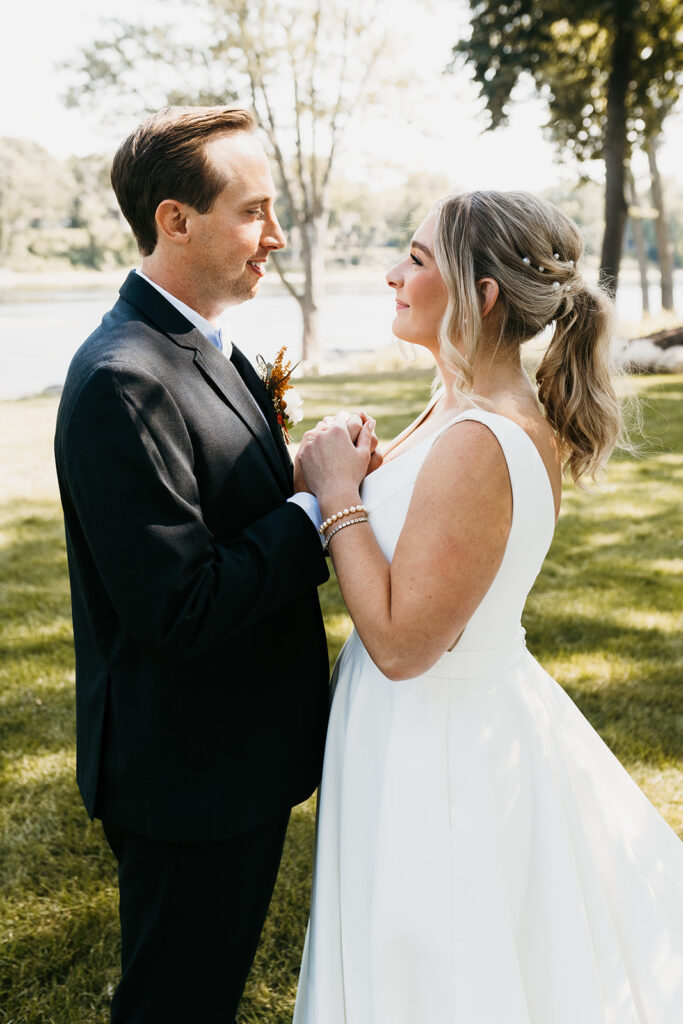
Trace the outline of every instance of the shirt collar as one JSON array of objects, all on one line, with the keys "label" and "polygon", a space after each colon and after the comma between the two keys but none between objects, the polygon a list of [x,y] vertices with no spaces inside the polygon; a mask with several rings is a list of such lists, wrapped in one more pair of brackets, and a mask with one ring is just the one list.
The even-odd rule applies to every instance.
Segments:
[{"label": "shirt collar", "polygon": [[169,302],[213,344],[224,352],[226,358],[230,359],[232,351],[229,328],[227,324],[217,327],[194,310],[152,280],[137,267],[135,272],[151,285]]}]

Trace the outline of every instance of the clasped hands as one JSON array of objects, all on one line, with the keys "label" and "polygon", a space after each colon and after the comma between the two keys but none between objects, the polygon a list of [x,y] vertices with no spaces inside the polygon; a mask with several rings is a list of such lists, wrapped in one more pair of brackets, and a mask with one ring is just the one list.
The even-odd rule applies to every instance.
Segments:
[{"label": "clasped hands", "polygon": [[356,493],[366,475],[382,465],[382,457],[377,450],[378,440],[375,431],[376,421],[363,412],[355,414],[341,412],[334,416],[328,416],[319,422],[314,429],[304,433],[294,464],[294,483],[295,491],[307,490],[315,494],[321,502],[326,495]]}]

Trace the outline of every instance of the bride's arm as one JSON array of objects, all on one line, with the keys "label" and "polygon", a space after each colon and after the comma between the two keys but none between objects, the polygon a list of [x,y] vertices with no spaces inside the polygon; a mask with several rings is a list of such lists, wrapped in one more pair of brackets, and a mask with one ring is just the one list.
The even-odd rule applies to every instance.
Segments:
[{"label": "bride's arm", "polygon": [[[492,583],[502,560],[511,523],[512,497],[506,462],[497,440],[486,426],[475,421],[464,421],[451,427],[435,442],[419,474],[404,525],[391,564],[385,559],[369,526],[362,524],[339,530],[330,541],[329,548],[345,603],[366,649],[381,671],[392,680],[411,678],[428,670],[457,639]],[[308,436],[298,456],[310,487],[318,497],[324,518],[360,502],[359,489],[368,461],[369,431],[365,426],[354,449],[344,428],[333,427]]]}]

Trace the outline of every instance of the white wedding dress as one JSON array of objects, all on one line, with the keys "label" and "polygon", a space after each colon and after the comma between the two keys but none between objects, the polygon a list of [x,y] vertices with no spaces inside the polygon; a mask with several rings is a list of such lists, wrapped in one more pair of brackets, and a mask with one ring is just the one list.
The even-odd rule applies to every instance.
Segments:
[{"label": "white wedding dress", "polygon": [[[333,677],[334,692],[319,800],[312,905],[293,1024],[683,1024],[683,845],[568,697],[527,651],[520,622],[524,604],[550,545],[554,527],[553,495],[543,462],[531,439],[517,424],[497,414],[474,409],[456,418],[480,420],[494,432],[506,457],[513,494],[512,526],[500,571],[454,648],[421,677],[393,683],[375,667],[355,630],[340,653]],[[362,497],[381,550],[391,560],[420,468],[439,431],[388,462],[364,481]]]}]

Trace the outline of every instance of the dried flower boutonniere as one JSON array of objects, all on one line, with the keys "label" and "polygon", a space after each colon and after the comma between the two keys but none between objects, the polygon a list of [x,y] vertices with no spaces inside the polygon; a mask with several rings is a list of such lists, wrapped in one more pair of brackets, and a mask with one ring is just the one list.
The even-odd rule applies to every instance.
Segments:
[{"label": "dried flower boutonniere", "polygon": [[290,361],[285,362],[286,346],[283,346],[276,355],[273,363],[268,362],[259,354],[256,358],[258,372],[273,406],[279,424],[283,432],[284,438],[287,444],[291,443],[289,431],[303,419],[303,400],[289,380],[297,364],[293,367]]}]

